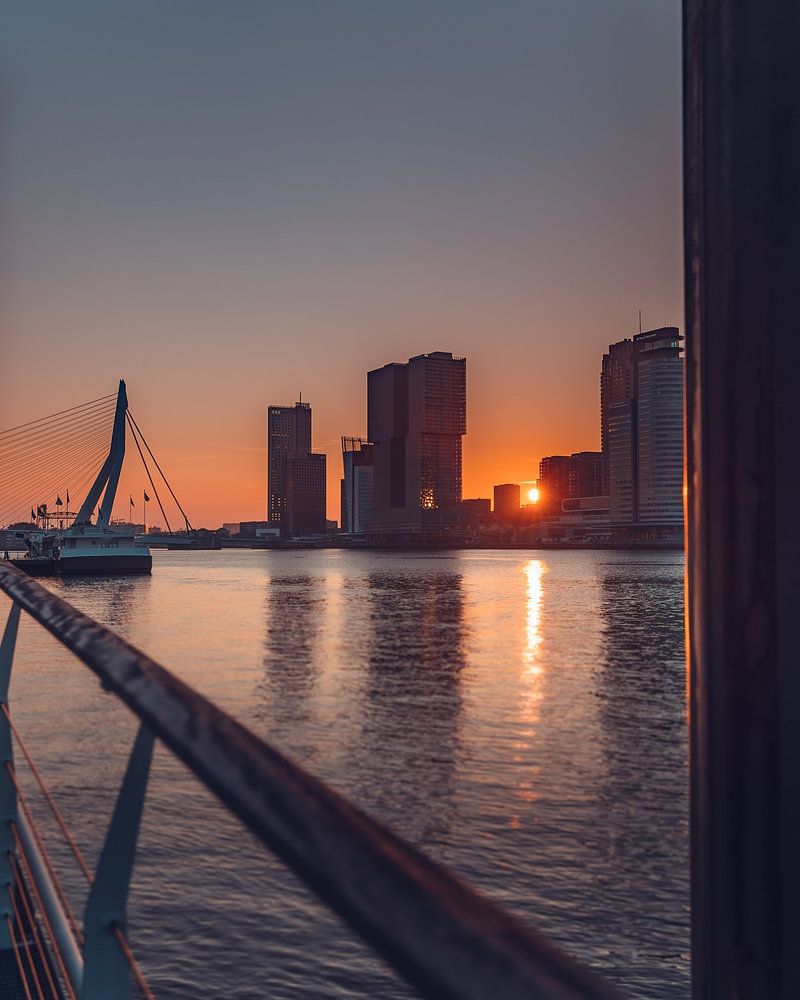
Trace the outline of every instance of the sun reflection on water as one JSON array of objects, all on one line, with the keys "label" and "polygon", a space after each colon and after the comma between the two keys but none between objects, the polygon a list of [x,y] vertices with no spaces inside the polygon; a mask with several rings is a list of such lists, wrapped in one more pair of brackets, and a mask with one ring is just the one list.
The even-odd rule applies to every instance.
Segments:
[{"label": "sun reflection on water", "polygon": [[526,676],[532,677],[541,673],[541,665],[539,661],[539,648],[542,642],[541,631],[541,610],[543,590],[543,578],[547,571],[544,564],[541,560],[535,559],[529,561],[524,568],[527,579],[526,610],[526,644],[524,652],[524,661],[526,665]]},{"label": "sun reflection on water", "polygon": [[[526,596],[525,641],[522,652],[520,712],[523,725],[515,759],[522,766],[514,797],[529,804],[538,798],[537,786],[538,764],[530,756],[540,715],[541,702],[543,697],[544,670],[541,660],[541,615],[543,595],[543,579],[547,571],[545,564],[539,559],[528,561],[523,568],[526,578]],[[511,828],[519,828],[521,818],[515,815],[510,820]]]}]

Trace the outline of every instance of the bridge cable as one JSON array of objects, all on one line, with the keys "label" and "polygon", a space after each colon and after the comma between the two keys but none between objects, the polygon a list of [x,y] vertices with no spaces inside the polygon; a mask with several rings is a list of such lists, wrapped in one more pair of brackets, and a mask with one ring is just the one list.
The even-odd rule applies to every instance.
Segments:
[{"label": "bridge cable", "polygon": [[24,455],[36,448],[49,447],[64,437],[76,434],[82,431],[88,433],[104,425],[114,413],[115,407],[106,407],[105,409],[93,412],[79,414],[68,422],[64,422],[52,427],[45,428],[40,432],[20,440],[0,441],[0,450],[9,462],[16,459],[18,455]]},{"label": "bridge cable", "polygon": [[73,456],[67,463],[58,467],[56,471],[49,472],[32,483],[28,482],[18,487],[15,493],[10,495],[0,509],[3,513],[0,522],[12,523],[29,510],[39,506],[42,492],[50,495],[66,485],[71,488],[74,481],[85,474],[87,469],[94,464],[99,469],[108,451],[104,445],[101,450],[84,451],[77,457]]},{"label": "bridge cable", "polygon": [[129,410],[128,409],[127,415],[133,427],[137,431],[141,438],[156,467],[180,511],[183,516],[186,526],[188,532],[194,531],[185,512],[161,468],[156,458]]},{"label": "bridge cable", "polygon": [[96,399],[64,410],[36,420],[0,431],[0,438],[15,435],[13,432],[22,431],[26,428],[31,428],[35,425],[43,424],[55,420],[57,417],[65,415],[74,411],[88,408],[94,406],[94,404],[101,404],[105,403],[109,400],[116,399],[117,394],[114,393],[107,396]]},{"label": "bridge cable", "polygon": [[129,414],[125,413],[129,421],[129,427],[146,472],[148,480],[152,488],[166,525],[169,532],[173,533],[171,528],[157,489],[155,485],[135,432],[130,422]]}]

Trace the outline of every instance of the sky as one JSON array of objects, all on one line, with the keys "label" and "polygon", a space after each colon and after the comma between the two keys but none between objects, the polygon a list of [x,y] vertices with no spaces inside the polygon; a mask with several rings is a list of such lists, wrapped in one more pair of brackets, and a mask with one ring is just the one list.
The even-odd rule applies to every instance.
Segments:
[{"label": "sky", "polygon": [[[0,429],[107,394],[125,377],[132,411],[195,525],[265,518],[266,406],[302,398],[313,406],[313,447],[328,454],[328,516],[338,517],[341,435],[366,435],[366,371],[425,352],[442,349],[467,358],[468,416],[463,472],[465,497],[490,496],[493,483],[535,480],[541,455],[599,448],[599,370],[607,344],[638,332],[638,309],[645,328],[682,324],[680,112],[680,5],[678,0],[403,0],[286,0],[30,3],[5,3],[0,57]],[[114,514],[127,517],[129,491],[138,497],[146,479],[130,456]]]}]

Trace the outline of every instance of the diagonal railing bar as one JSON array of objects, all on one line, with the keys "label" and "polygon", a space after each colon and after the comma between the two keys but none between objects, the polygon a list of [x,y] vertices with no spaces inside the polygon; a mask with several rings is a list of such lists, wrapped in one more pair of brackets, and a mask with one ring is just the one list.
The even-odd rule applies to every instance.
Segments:
[{"label": "diagonal railing bar", "polygon": [[89,667],[112,692],[290,869],[423,996],[443,1000],[509,1000],[539,998],[610,998],[619,995],[608,983],[561,952],[533,930],[386,829],[258,737],[153,660],[9,564],[0,562],[0,588]]},{"label": "diagonal railing bar", "polygon": [[[29,767],[34,776],[56,822],[86,881],[92,886],[94,878],[61,812],[12,719],[6,703],[0,703],[0,708]],[[11,765],[5,763],[16,793],[18,805],[22,808],[53,888],[66,915],[76,942],[82,946],[84,936],[62,887],[49,855],[35,825],[24,795]],[[131,950],[121,926],[115,919],[109,927],[131,970],[141,993],[149,1000],[153,995]]]},{"label": "diagonal railing bar", "polygon": [[154,742],[153,735],[145,725],[140,725],[109,826],[85,909],[84,979],[81,1000],[103,1000],[112,996],[117,1000],[123,1000],[131,996],[128,956],[117,937],[116,930],[124,932],[127,922],[126,909]]}]

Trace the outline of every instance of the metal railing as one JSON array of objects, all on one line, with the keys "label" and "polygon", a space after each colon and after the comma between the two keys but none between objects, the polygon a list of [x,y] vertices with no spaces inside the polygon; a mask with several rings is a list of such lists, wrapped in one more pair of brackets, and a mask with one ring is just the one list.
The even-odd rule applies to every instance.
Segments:
[{"label": "metal railing", "polygon": [[[7,765],[0,774],[0,874],[8,885],[17,853],[24,853],[34,891],[41,897],[42,918],[69,993],[82,1000],[131,996],[131,955],[126,940],[126,904],[154,739],[160,739],[233,814],[309,888],[423,997],[446,998],[610,998],[618,995],[614,989],[521,922],[392,833],[245,728],[166,669],[8,563],[0,561],[0,588],[13,601],[0,652],[0,762]],[[141,723],[90,891],[81,932],[70,919],[18,797],[18,785],[13,779],[12,728],[7,695],[20,609],[37,621],[98,676],[105,688],[120,697]]]}]

